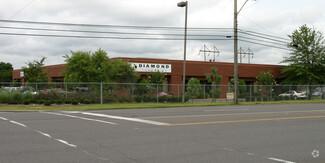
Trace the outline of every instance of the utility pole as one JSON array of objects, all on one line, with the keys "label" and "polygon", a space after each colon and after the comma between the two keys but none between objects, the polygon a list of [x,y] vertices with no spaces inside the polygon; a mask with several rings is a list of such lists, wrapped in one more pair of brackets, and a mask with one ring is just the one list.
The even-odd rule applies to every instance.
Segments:
[{"label": "utility pole", "polygon": [[237,38],[238,33],[237,29],[238,25],[237,18],[238,15],[237,10],[237,0],[234,0],[234,103],[237,104],[238,104],[238,36]]},{"label": "utility pole", "polygon": [[234,0],[234,103],[237,104],[238,104],[238,96],[239,92],[238,89],[238,28],[238,23],[237,19],[238,15],[247,2],[248,0],[245,1],[245,2],[238,12],[237,11],[237,0]]}]

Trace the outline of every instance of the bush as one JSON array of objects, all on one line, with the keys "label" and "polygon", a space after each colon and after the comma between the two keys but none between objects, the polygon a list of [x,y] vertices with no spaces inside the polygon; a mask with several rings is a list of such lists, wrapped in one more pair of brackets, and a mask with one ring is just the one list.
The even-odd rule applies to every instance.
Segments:
[{"label": "bush", "polygon": [[268,97],[263,97],[263,101],[268,101]]},{"label": "bush", "polygon": [[23,102],[23,104],[28,105],[31,103],[31,100],[27,99],[26,98]]},{"label": "bush", "polygon": [[27,92],[23,94],[23,99],[26,100],[32,100],[33,98],[33,96],[31,92]]},{"label": "bush", "polygon": [[49,106],[53,103],[49,100],[48,100],[44,102],[45,107],[46,106]]},{"label": "bush", "polygon": [[55,103],[59,105],[63,104],[63,100],[59,99],[54,101],[56,102]]},{"label": "bush", "polygon": [[66,104],[71,104],[72,102],[72,100],[70,99],[65,99],[64,102]]},{"label": "bush", "polygon": [[73,100],[71,101],[72,105],[78,105],[80,103],[76,100]]},{"label": "bush", "polygon": [[284,96],[283,99],[286,100],[290,100],[290,97],[288,96]]},{"label": "bush", "polygon": [[3,91],[4,92],[0,92],[0,103],[9,103],[10,97],[10,96],[9,92]]},{"label": "bush", "polygon": [[168,101],[168,97],[166,96],[160,96],[159,98],[158,96],[158,101],[161,102],[163,102]]},{"label": "bush", "polygon": [[38,104],[44,104],[45,102],[45,100],[41,99],[40,99],[35,102]]},{"label": "bush", "polygon": [[17,91],[13,91],[13,93],[12,91],[10,95],[10,99],[9,103],[12,104],[18,104],[22,103],[22,101],[23,97],[21,92]]},{"label": "bush", "polygon": [[82,103],[87,104],[91,104],[91,100],[88,99],[84,99],[82,102]]},{"label": "bush", "polygon": [[246,102],[249,102],[250,101],[250,97],[248,96],[246,96],[245,99]]},{"label": "bush", "polygon": [[262,100],[261,96],[257,96],[256,99],[256,101],[261,101]]}]

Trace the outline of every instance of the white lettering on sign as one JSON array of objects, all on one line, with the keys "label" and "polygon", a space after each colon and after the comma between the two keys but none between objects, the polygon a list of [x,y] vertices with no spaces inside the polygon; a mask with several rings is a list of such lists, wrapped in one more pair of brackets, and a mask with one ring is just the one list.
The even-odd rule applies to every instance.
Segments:
[{"label": "white lettering on sign", "polygon": [[167,73],[171,73],[172,70],[170,69],[172,68],[171,64],[164,64],[148,63],[130,63],[131,65],[135,70],[135,72],[158,72],[156,71]]},{"label": "white lettering on sign", "polygon": [[20,75],[21,78],[24,77],[24,72],[22,71],[21,70]]}]

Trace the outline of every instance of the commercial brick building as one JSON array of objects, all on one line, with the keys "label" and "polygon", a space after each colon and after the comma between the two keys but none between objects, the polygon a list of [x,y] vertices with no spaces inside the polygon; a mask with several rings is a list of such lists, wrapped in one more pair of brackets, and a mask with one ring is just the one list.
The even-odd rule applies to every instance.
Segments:
[{"label": "commercial brick building", "polygon": [[[175,85],[182,84],[183,72],[183,60],[156,59],[148,58],[112,58],[115,59],[119,59],[130,62],[135,69],[137,73],[139,73],[142,78],[147,76],[147,74],[153,71],[159,71],[165,74],[165,84],[171,84],[165,89],[176,94],[180,91],[180,87],[174,86]],[[211,73],[211,69],[214,65],[218,70],[218,74],[222,76],[221,85],[227,85],[233,76],[234,73],[233,68],[234,67],[233,63],[219,62],[188,61],[186,61],[186,84],[189,79],[193,77],[199,79],[202,84],[207,83],[206,77]],[[277,81],[281,80],[281,75],[280,70],[285,66],[276,65],[254,64],[249,64],[239,63],[238,68],[239,78],[244,80],[247,85],[254,84],[258,75],[261,71],[265,72],[271,70],[273,75]],[[61,64],[59,65],[45,66],[45,70],[49,73],[49,81],[58,82],[63,82],[64,75],[62,77],[61,73],[65,68],[65,64]],[[24,82],[24,78],[21,75],[21,69],[13,70],[13,80]],[[224,92],[221,96],[225,96]],[[220,89],[227,89],[225,87]]]}]

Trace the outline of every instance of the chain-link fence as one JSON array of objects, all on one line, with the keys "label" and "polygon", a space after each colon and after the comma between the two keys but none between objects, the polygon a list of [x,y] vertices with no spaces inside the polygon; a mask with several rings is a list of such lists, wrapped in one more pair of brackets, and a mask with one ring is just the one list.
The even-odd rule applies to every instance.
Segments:
[{"label": "chain-link fence", "polygon": [[[39,104],[61,104],[68,103],[77,104],[81,103],[90,104],[116,103],[133,102],[139,103],[154,102],[177,103],[182,101],[182,84],[156,84],[148,83],[144,84],[136,83],[100,83],[96,82],[90,83],[59,83],[55,82],[49,83],[25,83],[23,87],[21,83],[13,82],[7,83],[0,83],[1,90],[0,93],[0,103],[19,104],[23,103],[26,104],[34,103]],[[292,100],[308,100],[325,99],[325,85],[244,85],[239,85],[239,101],[269,101]],[[186,85],[185,100],[190,103],[230,102],[233,102],[233,93],[234,87],[230,85],[220,85],[199,84],[195,85]]]}]

